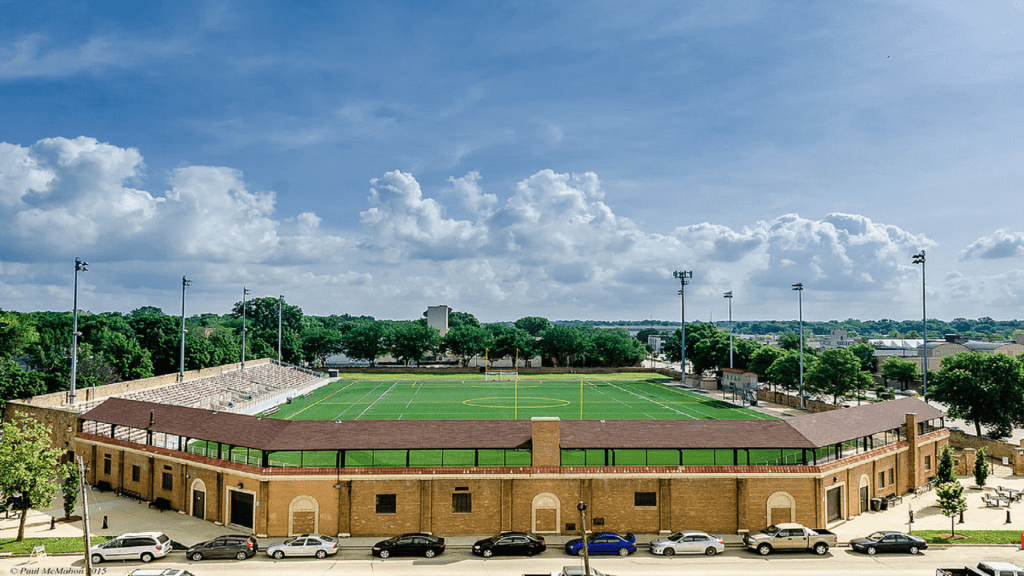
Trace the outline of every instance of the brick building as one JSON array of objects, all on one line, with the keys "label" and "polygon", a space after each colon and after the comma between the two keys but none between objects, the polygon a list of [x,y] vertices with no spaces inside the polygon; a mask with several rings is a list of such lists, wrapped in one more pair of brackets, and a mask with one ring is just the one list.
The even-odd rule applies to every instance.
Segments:
[{"label": "brick building", "polygon": [[313,531],[359,536],[424,531],[445,535],[493,533],[503,529],[555,534],[576,531],[576,503],[587,501],[595,529],[653,532],[690,528],[721,532],[757,529],[774,522],[793,521],[816,527],[832,526],[867,510],[870,498],[908,493],[934,474],[938,451],[949,441],[941,411],[917,399],[909,398],[779,420],[689,420],[561,421],[556,418],[504,421],[289,421],[114,398],[79,416],[73,449],[88,463],[88,482],[130,492],[150,502],[159,499],[175,510],[260,535],[279,536]]}]

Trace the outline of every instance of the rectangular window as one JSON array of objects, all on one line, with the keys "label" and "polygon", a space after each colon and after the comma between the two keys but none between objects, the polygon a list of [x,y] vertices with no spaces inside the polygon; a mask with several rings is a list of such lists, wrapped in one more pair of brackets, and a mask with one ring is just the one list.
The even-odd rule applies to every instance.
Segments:
[{"label": "rectangular window", "polygon": [[931,457],[930,455],[926,455],[924,461],[924,467],[925,471],[930,471],[931,469]]},{"label": "rectangular window", "polygon": [[105,475],[110,475],[111,473],[112,464],[111,455],[107,454],[104,457],[103,471]]},{"label": "rectangular window", "polygon": [[395,494],[378,494],[376,497],[376,514],[393,514],[397,512],[397,502]]},{"label": "rectangular window", "polygon": [[639,507],[648,507],[657,506],[657,492],[635,492],[634,497],[634,506]]},{"label": "rectangular window", "polygon": [[140,482],[141,478],[141,468],[137,465],[132,465],[132,473],[131,478],[133,482]]},{"label": "rectangular window", "polygon": [[894,468],[892,468],[888,470],[888,484],[890,485],[894,484]]},{"label": "rectangular window", "polygon": [[168,491],[173,490],[173,474],[168,472],[162,472],[162,489]]},{"label": "rectangular window", "polygon": [[472,513],[472,493],[454,493],[452,496],[452,513]]},{"label": "rectangular window", "polygon": [[885,483],[885,471],[881,471],[883,472],[879,472],[878,487],[880,488],[884,488],[886,484]]}]

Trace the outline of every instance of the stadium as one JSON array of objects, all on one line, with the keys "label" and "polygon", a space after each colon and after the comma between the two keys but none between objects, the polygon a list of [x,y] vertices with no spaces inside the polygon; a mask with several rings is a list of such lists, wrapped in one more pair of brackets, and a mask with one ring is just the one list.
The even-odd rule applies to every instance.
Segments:
[{"label": "stadium", "polygon": [[186,373],[183,381],[173,375],[86,389],[72,406],[64,392],[9,403],[7,418],[21,411],[52,426],[55,443],[84,458],[88,481],[95,489],[112,490],[176,511],[261,536],[282,536],[310,532],[362,536],[418,531],[452,535],[487,534],[506,529],[556,535],[578,531],[578,501],[589,505],[588,528],[653,533],[689,528],[735,533],[787,520],[828,528],[868,510],[871,499],[902,495],[927,482],[948,435],[941,411],[913,397],[782,419],[716,399],[706,392],[683,388],[667,374],[651,371],[573,374],[544,372],[496,375],[468,371],[344,372],[339,379],[265,359]]}]

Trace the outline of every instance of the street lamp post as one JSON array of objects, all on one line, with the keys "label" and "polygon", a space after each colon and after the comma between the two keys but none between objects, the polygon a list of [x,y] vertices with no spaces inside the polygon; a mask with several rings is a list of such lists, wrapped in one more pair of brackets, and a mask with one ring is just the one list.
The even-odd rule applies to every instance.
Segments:
[{"label": "street lamp post", "polygon": [[793,291],[798,291],[800,334],[799,332],[800,344],[800,349],[799,385],[800,409],[806,409],[803,391],[804,369],[804,340],[802,318],[802,295],[803,287],[802,283],[797,283],[792,285]]},{"label": "street lamp post", "polygon": [[179,381],[184,381],[185,349],[185,336],[186,332],[185,325],[185,297],[186,287],[191,286],[191,281],[184,276],[182,278],[182,301],[181,324],[180,364],[179,373]]},{"label": "street lamp post", "polygon": [[243,286],[243,293],[242,310],[243,314],[242,335],[242,346],[241,369],[244,369],[246,357],[246,296],[251,292]]},{"label": "street lamp post", "polygon": [[927,343],[927,333],[926,294],[926,282],[925,265],[926,259],[925,250],[922,249],[918,254],[913,255],[913,263],[922,265],[922,320],[923,328],[922,332],[923,344],[923,370],[922,379],[924,398],[927,402],[927,379],[928,365],[927,360],[928,356]]},{"label": "street lamp post", "polygon": [[692,271],[687,271],[674,271],[673,277],[679,279],[681,288],[678,293],[681,297],[681,338],[680,342],[681,350],[681,379],[683,384],[686,385],[686,377],[685,373],[686,369],[685,348],[685,297],[684,293],[685,287],[689,282],[689,279],[692,278]]},{"label": "street lamp post", "polygon": [[587,542],[586,534],[585,511],[588,509],[586,503],[581,500],[576,507],[580,513],[580,533],[584,566],[584,574],[588,576],[591,574],[589,562],[589,552]]},{"label": "street lamp post", "polygon": [[731,305],[733,297],[733,291],[729,291],[724,293],[724,297],[728,299],[729,307],[729,340],[730,346],[729,367],[734,368],[733,355],[733,327]]},{"label": "street lamp post", "polygon": [[78,330],[78,307],[77,303],[78,281],[78,271],[88,271],[87,267],[88,263],[76,257],[75,262],[74,288],[73,307],[72,350],[72,356],[70,380],[70,392],[69,396],[70,404],[74,404],[76,397],[77,348],[77,341],[80,334]]},{"label": "street lamp post", "polygon": [[281,350],[282,344],[282,319],[283,299],[283,295],[280,295],[279,298],[278,333],[278,361],[282,363],[282,354]]}]

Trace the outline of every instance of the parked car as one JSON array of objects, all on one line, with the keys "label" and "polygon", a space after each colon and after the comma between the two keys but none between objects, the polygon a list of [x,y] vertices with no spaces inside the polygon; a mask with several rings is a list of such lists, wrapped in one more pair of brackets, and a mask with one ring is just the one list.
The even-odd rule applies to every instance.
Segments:
[{"label": "parked car", "polygon": [[962,568],[936,568],[936,576],[1024,576],[1024,568],[1008,562],[992,562],[984,561],[978,563],[977,567],[966,566]]},{"label": "parked car", "polygon": [[140,568],[128,572],[128,576],[195,576],[194,574],[186,570],[180,569],[156,569]]},{"label": "parked car", "polygon": [[90,554],[93,563],[98,563],[109,560],[132,560],[137,559],[147,563],[156,558],[160,558],[167,555],[171,551],[172,545],[170,540],[165,534],[158,532],[141,532],[137,533],[127,533],[116,537],[101,544],[91,547]]},{"label": "parked car", "polygon": [[[561,570],[557,571],[547,572],[539,574],[524,574],[521,576],[585,576],[586,570],[581,566],[564,566]],[[604,573],[592,567],[590,569],[590,576],[611,576],[613,575]]]},{"label": "parked car", "polygon": [[[589,554],[616,554],[624,556],[634,553],[637,548],[635,534],[629,533],[624,535],[608,532],[594,533],[588,538],[587,547]],[[581,540],[577,538],[566,542],[565,550],[568,554],[577,555],[583,555],[583,550]]]},{"label": "parked car", "polygon": [[666,537],[658,538],[650,542],[650,552],[661,555],[670,556],[677,554],[704,554],[711,556],[724,552],[725,547],[723,539],[717,536],[713,536],[701,531],[680,531]]},{"label": "parked car", "polygon": [[270,546],[266,551],[268,555],[276,559],[281,559],[287,556],[314,556],[320,559],[338,552],[338,542],[336,538],[319,534],[304,534],[289,539],[281,544]]},{"label": "parked car", "polygon": [[200,561],[204,559],[227,558],[235,558],[239,560],[244,560],[255,555],[258,551],[258,541],[252,535],[224,535],[211,540],[193,545],[186,552],[186,557],[194,561]]},{"label": "parked car", "polygon": [[445,539],[424,533],[411,533],[393,537],[387,540],[381,541],[374,545],[371,551],[372,555],[385,559],[391,556],[423,556],[431,558],[445,551]]},{"label": "parked car", "polygon": [[486,557],[490,557],[494,555],[522,555],[531,556],[546,550],[546,543],[543,537],[520,532],[503,532],[497,535],[475,542],[472,549],[472,553]]},{"label": "parked car", "polygon": [[877,531],[866,537],[851,539],[850,544],[852,550],[873,555],[879,552],[906,552],[916,555],[919,551],[927,549],[928,545],[926,541],[920,537],[896,531]]},{"label": "parked car", "polygon": [[753,550],[764,556],[771,554],[774,550],[813,550],[815,554],[821,556],[827,554],[830,547],[837,545],[837,535],[825,529],[814,530],[795,523],[783,523],[778,525],[773,525],[753,534],[745,534],[743,541],[746,547]]}]

